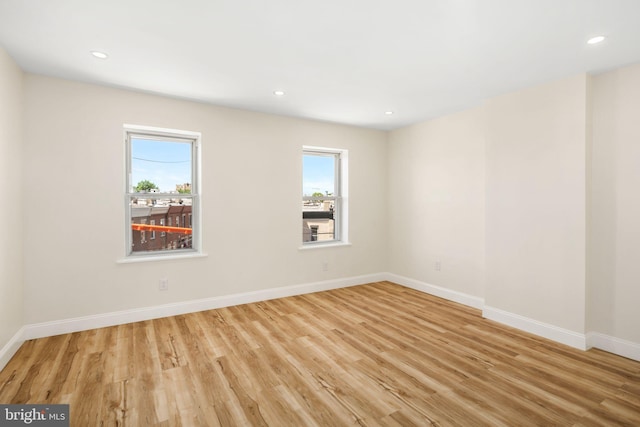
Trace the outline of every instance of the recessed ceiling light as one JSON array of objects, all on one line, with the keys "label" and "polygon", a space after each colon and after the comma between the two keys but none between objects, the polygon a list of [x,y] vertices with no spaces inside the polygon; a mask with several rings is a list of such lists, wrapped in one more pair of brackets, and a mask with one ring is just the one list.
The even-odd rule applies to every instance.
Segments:
[{"label": "recessed ceiling light", "polygon": [[385,113],[383,114],[388,115],[393,115],[394,113],[395,112],[388,110],[390,111],[385,111]]},{"label": "recessed ceiling light", "polygon": [[276,96],[284,96],[285,94],[285,92],[281,90],[277,90],[272,93]]},{"label": "recessed ceiling light", "polygon": [[108,58],[108,54],[100,51],[91,51],[91,54],[95,57],[99,59],[106,59]]},{"label": "recessed ceiling light", "polygon": [[600,43],[605,40],[605,36],[600,35],[591,38],[586,42],[589,44],[596,44]]}]

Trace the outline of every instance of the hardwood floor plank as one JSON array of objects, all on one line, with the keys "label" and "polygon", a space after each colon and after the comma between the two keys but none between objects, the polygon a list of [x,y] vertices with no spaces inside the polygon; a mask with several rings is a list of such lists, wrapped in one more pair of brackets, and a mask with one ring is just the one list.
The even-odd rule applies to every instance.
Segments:
[{"label": "hardwood floor plank", "polygon": [[125,422],[126,411],[125,404],[126,399],[124,382],[112,382],[104,385],[102,388],[103,393],[101,399],[103,403],[99,418],[104,425],[119,426],[123,426]]},{"label": "hardwood floor plank", "polygon": [[0,373],[0,403],[70,403],[71,425],[94,426],[452,426],[640,426],[640,363],[598,350],[582,352],[482,318],[480,311],[388,282],[376,283],[243,305],[27,341]]},{"label": "hardwood floor plank", "polygon": [[98,425],[100,422],[100,414],[103,412],[102,407],[104,405],[103,396],[104,392],[102,383],[105,359],[103,352],[92,352],[85,356],[78,380],[78,390],[72,394],[72,398],[69,403],[73,410],[77,415],[73,421],[79,425]]}]

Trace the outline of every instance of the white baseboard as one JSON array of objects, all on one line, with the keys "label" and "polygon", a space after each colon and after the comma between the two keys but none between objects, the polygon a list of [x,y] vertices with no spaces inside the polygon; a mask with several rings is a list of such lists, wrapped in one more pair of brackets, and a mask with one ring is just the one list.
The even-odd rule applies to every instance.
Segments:
[{"label": "white baseboard", "polygon": [[542,322],[496,308],[485,306],[483,309],[483,317],[539,336],[570,346],[582,350],[586,350],[586,336],[582,334],[553,325]]},{"label": "white baseboard", "polygon": [[484,317],[582,350],[593,347],[635,360],[640,361],[640,344],[593,332],[586,335],[581,334],[495,308],[484,306],[484,299],[391,273],[379,273],[291,286],[281,287],[155,306],[27,325],[21,328],[0,351],[0,370],[5,366],[25,340],[81,331],[182,314],[316,292],[387,280],[409,288],[482,310]]},{"label": "white baseboard", "polygon": [[24,328],[23,340],[56,335],[147,320],[249,303],[346,287],[384,280],[386,276],[381,273],[318,282],[235,294],[174,303],[156,306],[80,317],[27,325]]},{"label": "white baseboard", "polygon": [[24,341],[24,326],[18,330],[10,340],[0,350],[0,370],[2,370],[10,360],[13,357]]},{"label": "white baseboard", "polygon": [[413,289],[439,297],[478,309],[482,309],[484,306],[484,299],[453,290],[430,284],[406,277],[390,273],[386,273],[387,280],[404,286]]},{"label": "white baseboard", "polygon": [[593,347],[628,358],[633,360],[640,361],[640,344],[611,336],[595,332],[589,332],[587,335],[587,344],[588,348]]}]

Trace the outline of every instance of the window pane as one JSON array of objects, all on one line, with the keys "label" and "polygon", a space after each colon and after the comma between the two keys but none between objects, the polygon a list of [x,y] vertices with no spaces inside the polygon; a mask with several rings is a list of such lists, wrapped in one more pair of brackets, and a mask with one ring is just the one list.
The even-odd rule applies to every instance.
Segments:
[{"label": "window pane", "polygon": [[175,192],[190,193],[192,172],[191,144],[187,142],[160,141],[133,137],[131,141],[131,192],[153,191],[158,192]]},{"label": "window pane", "polygon": [[336,176],[335,169],[335,156],[331,155],[313,155],[305,154],[303,157],[303,196],[322,196],[335,195],[335,180]]},{"label": "window pane", "polygon": [[132,252],[140,252],[187,249],[192,249],[192,228],[185,226],[169,226],[169,218],[191,215],[192,211],[192,200],[189,196],[178,199],[157,199],[137,197],[131,197],[129,205],[131,217],[131,236]]},{"label": "window pane", "polygon": [[335,206],[336,200],[329,199],[318,201],[303,201],[303,242],[326,241],[335,240]]},{"label": "window pane", "polygon": [[336,240],[336,204],[339,199],[336,180],[336,161],[338,154],[330,153],[308,153],[303,153],[303,197],[302,206],[303,228],[303,242],[329,241]]}]

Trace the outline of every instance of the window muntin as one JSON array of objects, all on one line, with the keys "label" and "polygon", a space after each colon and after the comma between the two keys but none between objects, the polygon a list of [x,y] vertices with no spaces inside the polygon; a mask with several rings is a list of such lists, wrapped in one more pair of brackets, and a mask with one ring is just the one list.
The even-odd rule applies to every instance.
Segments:
[{"label": "window muntin", "polygon": [[343,172],[344,150],[339,150],[305,147],[303,151],[303,180],[302,209],[303,231],[302,236],[303,244],[308,245],[340,241],[345,239],[344,214],[345,210],[343,194]]},{"label": "window muntin", "polygon": [[[153,255],[166,255],[178,253],[200,252],[199,225],[199,147],[199,133],[125,125],[127,165],[125,204],[126,208],[126,256]],[[187,215],[193,220],[188,224],[176,224],[172,226],[170,219]]]}]

